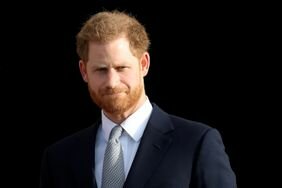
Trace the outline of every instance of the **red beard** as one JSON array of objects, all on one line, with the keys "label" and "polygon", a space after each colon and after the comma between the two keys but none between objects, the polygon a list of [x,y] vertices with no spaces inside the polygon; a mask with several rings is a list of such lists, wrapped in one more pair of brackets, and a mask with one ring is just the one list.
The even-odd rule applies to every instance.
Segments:
[{"label": "red beard", "polygon": [[137,104],[142,94],[143,87],[142,83],[136,87],[132,88],[131,90],[127,88],[108,88],[101,90],[98,91],[98,93],[94,92],[88,85],[89,92],[92,99],[97,105],[98,106],[106,112],[112,114],[119,115],[117,114],[122,114]]}]

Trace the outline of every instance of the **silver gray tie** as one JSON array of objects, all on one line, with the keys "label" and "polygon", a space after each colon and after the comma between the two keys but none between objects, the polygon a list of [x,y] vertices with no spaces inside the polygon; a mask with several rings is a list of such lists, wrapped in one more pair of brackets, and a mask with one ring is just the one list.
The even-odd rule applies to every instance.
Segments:
[{"label": "silver gray tie", "polygon": [[113,128],[110,134],[109,140],[105,151],[103,168],[102,177],[102,188],[122,188],[125,180],[123,154],[122,149],[119,138],[121,136],[122,132],[122,127],[118,125]]}]

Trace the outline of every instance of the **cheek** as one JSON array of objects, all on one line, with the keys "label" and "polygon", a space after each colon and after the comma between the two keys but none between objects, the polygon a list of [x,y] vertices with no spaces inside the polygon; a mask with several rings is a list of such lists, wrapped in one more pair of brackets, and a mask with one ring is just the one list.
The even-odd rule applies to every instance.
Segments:
[{"label": "cheek", "polygon": [[88,85],[92,90],[96,91],[103,85],[100,79],[92,76],[93,77],[89,76],[88,79]]},{"label": "cheek", "polygon": [[140,72],[138,71],[133,71],[129,74],[123,75],[121,78],[121,82],[131,86],[138,85],[140,83],[140,79],[142,79],[142,76]]}]

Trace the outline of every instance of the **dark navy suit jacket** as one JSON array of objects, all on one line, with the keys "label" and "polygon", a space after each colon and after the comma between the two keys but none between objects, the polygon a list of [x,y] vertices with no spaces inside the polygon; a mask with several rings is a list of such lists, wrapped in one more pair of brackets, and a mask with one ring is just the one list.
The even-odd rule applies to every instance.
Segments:
[{"label": "dark navy suit jacket", "polygon": [[[236,177],[230,165],[229,159],[225,151],[221,136],[217,130],[201,123],[183,119],[166,113],[160,109],[157,105],[153,104],[153,110],[150,118],[140,143],[139,147],[123,188],[236,188]],[[42,188],[96,188],[96,184],[94,172],[95,166],[95,139],[100,120],[96,124],[64,139],[48,147],[45,152],[42,160],[40,186]]]}]

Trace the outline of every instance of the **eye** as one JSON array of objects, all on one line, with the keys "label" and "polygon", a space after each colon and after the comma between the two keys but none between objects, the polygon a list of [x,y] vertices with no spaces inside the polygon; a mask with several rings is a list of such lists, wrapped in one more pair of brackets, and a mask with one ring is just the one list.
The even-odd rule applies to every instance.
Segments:
[{"label": "eye", "polygon": [[123,71],[127,68],[129,67],[123,66],[119,66],[115,69],[120,72],[121,71]]},{"label": "eye", "polygon": [[97,68],[96,71],[101,72],[106,72],[107,70],[107,68],[103,67],[99,68]]}]

